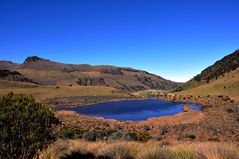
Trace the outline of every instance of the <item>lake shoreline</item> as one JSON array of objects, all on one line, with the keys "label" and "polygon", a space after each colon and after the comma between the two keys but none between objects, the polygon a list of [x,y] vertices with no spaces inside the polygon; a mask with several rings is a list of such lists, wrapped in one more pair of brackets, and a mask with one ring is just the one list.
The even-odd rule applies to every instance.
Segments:
[{"label": "lake shoreline", "polygon": [[144,120],[126,120],[108,119],[103,117],[86,115],[73,110],[56,110],[55,113],[57,116],[61,115],[74,116],[85,117],[94,119],[98,120],[102,120],[108,122],[108,121],[113,122],[111,121],[122,122],[128,122],[140,124],[147,124],[154,123],[160,124],[165,123],[169,124],[182,123],[192,123],[203,117],[203,113],[201,110],[197,110],[192,108],[187,104],[185,104],[181,103],[183,104],[181,108],[184,111],[173,115],[165,115],[157,117],[150,117]]}]

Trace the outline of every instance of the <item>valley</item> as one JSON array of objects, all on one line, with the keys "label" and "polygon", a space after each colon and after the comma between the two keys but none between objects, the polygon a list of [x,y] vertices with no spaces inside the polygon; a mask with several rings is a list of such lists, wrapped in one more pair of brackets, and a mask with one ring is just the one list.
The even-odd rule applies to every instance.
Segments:
[{"label": "valley", "polygon": [[[86,142],[95,142],[95,144],[109,144],[112,142],[123,142],[135,144],[138,142],[159,144],[165,147],[171,148],[177,145],[214,142],[239,144],[239,102],[238,98],[239,94],[238,82],[239,76],[239,62],[236,58],[236,67],[219,74],[210,72],[210,80],[204,80],[204,74],[209,75],[204,71],[193,79],[183,84],[170,81],[158,76],[150,74],[144,71],[108,66],[94,66],[62,64],[36,57],[28,57],[23,64],[16,64],[8,62],[0,62],[0,69],[3,70],[0,79],[0,95],[4,95],[11,92],[18,94],[31,95],[38,101],[44,104],[52,109],[58,122],[54,127],[53,131],[58,142],[69,142],[93,145],[93,143]],[[148,101],[151,105],[144,104],[145,108],[156,107],[161,101],[174,103],[178,105],[179,112],[171,115],[162,116],[157,113],[153,116],[143,120],[127,120],[108,118],[103,118],[104,115],[96,117],[73,111],[76,107],[95,107],[100,104],[104,109],[108,111],[112,110],[114,114],[125,116],[122,112],[129,110],[133,107],[138,107],[133,103],[138,101],[142,103]],[[121,102],[130,103],[125,110],[121,110],[112,104],[111,108],[104,107],[110,102],[117,103]],[[58,149],[54,145],[50,145],[50,147],[42,152],[40,156],[44,159],[42,154],[49,153],[50,149]],[[195,104],[200,106],[201,110],[191,109],[187,104]],[[151,109],[142,114],[138,113],[139,116],[154,113]],[[239,52],[237,51],[230,57],[237,57]],[[218,67],[219,60],[216,64],[209,67],[210,68]],[[120,80],[122,85],[115,85],[112,83],[119,83]],[[132,116],[137,118],[137,111]],[[115,82],[106,84],[110,80]],[[89,149],[90,152],[95,153],[94,150]],[[73,152],[64,152],[69,155]],[[224,59],[220,61],[228,61]],[[103,80],[95,80],[100,78]],[[233,61],[234,58],[229,59]]]}]

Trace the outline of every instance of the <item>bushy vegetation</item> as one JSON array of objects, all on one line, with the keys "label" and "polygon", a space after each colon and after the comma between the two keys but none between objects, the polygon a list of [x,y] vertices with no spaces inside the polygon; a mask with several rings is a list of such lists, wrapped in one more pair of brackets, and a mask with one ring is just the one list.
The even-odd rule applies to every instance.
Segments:
[{"label": "bushy vegetation", "polygon": [[81,132],[78,131],[78,130],[70,128],[65,127],[63,128],[59,131],[58,131],[56,135],[58,138],[69,139],[76,139],[81,137],[82,136]]},{"label": "bushy vegetation", "polygon": [[105,135],[105,133],[101,131],[92,131],[94,130],[86,132],[85,132],[82,137],[83,140],[86,141],[94,141],[102,139],[100,140],[102,140]]},{"label": "bushy vegetation", "polygon": [[44,144],[48,143],[52,138],[51,128],[54,121],[54,116],[51,110],[47,107],[37,102],[31,96],[19,95],[15,95],[12,93],[7,94],[7,95],[0,97],[0,154],[0,158],[8,159],[12,159],[31,158],[34,156],[38,149],[42,148]]},{"label": "bushy vegetation", "polygon": [[117,140],[138,141],[147,141],[151,138],[149,134],[146,132],[139,132],[135,133],[131,132],[115,131],[113,130],[109,131],[93,130],[88,131],[80,130],[72,128],[67,127],[63,127],[56,133],[56,137],[58,138],[65,139],[81,139],[85,141],[113,141]]},{"label": "bushy vegetation", "polygon": [[110,137],[109,136],[109,140],[131,140],[131,138],[130,134],[124,132],[118,131],[113,133],[112,133]]}]

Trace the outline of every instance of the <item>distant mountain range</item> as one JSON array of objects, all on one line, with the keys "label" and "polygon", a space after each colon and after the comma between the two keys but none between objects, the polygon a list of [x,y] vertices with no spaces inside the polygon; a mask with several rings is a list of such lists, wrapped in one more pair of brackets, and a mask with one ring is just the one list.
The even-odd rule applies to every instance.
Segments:
[{"label": "distant mountain range", "polygon": [[[35,56],[30,56],[32,57],[27,57],[23,64],[17,64],[10,61],[0,61],[0,70],[5,73],[4,77],[0,77],[0,80],[4,78],[8,80],[21,81],[37,83],[44,86],[50,85],[51,86],[107,86],[130,92],[134,91],[138,91],[148,89],[158,89],[167,90],[174,89],[183,84],[182,83],[172,82],[174,81],[167,80],[159,76],[149,73],[145,71],[137,70],[131,68],[127,68],[111,66],[104,65],[100,66],[93,66],[85,64],[66,64],[52,61]],[[19,76],[23,77],[20,80]],[[17,78],[14,77],[16,73]]]},{"label": "distant mountain range", "polygon": [[239,95],[239,50],[236,50],[236,51],[226,56],[212,65],[203,70],[200,74],[196,75],[193,79],[187,82],[183,85],[179,87],[174,91],[178,92],[182,92],[186,94],[220,94],[234,96]]}]

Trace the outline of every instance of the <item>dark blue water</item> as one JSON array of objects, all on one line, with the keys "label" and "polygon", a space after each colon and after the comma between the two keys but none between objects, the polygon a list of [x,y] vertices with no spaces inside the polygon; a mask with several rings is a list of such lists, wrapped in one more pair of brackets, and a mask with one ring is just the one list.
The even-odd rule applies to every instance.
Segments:
[{"label": "dark blue water", "polygon": [[[140,120],[145,120],[152,117],[168,116],[177,114],[178,113],[183,112],[182,107],[184,103],[176,102],[171,102],[160,100],[148,99],[150,100],[137,100],[121,101],[105,103],[91,105],[87,106],[83,106],[71,108],[58,108],[61,110],[72,110],[78,112],[78,113],[87,115],[91,116],[102,117],[106,119],[127,120],[139,121]],[[197,110],[201,110],[201,107],[196,105],[190,104],[189,105],[190,107]]]}]

